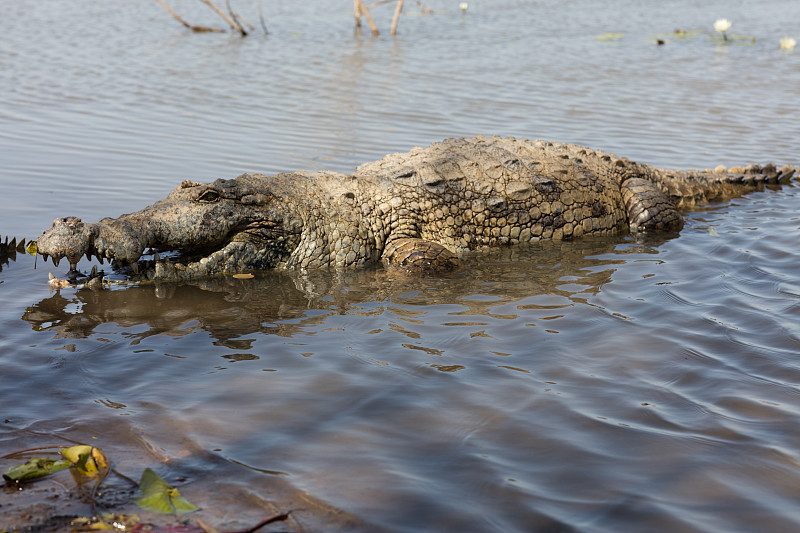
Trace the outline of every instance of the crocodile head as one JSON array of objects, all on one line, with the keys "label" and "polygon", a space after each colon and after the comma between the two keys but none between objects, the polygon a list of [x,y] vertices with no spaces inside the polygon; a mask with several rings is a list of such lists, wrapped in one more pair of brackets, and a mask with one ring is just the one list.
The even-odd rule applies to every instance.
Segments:
[{"label": "crocodile head", "polygon": [[268,177],[246,174],[232,180],[219,180],[205,184],[186,180],[165,198],[137,212],[103,220],[96,223],[85,223],[75,217],[57,218],[37,241],[37,250],[44,258],[51,257],[56,267],[62,258],[67,258],[73,271],[82,256],[113,261],[113,265],[122,272],[146,279],[180,280],[275,267],[286,262],[299,241],[303,223],[301,218],[280,207],[283,202],[271,190]]}]

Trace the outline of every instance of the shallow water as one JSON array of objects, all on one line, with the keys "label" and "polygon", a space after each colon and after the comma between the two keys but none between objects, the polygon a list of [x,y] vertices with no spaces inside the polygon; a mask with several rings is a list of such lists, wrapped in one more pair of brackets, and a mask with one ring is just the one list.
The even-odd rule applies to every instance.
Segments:
[{"label": "shallow water", "polygon": [[[219,280],[180,285],[118,286],[102,293],[78,288],[49,292],[46,266],[20,255],[0,271],[0,455],[69,438],[102,446],[120,471],[134,478],[150,465],[204,509],[195,515],[226,529],[251,525],[272,511],[296,509],[292,519],[273,530],[322,531],[791,531],[800,525],[799,403],[800,287],[798,264],[800,187],[790,184],[688,213],[685,230],[673,237],[591,239],[476,255],[455,275],[421,279],[396,278],[380,269],[354,272],[265,273],[253,280]],[[388,36],[391,6],[373,10],[384,36],[353,35],[350,3],[319,0],[263,6],[270,36],[192,35],[150,1],[21,1],[0,22],[0,235],[37,236],[54,217],[74,214],[88,221],[132,211],[163,196],[183,180],[298,169],[350,170],[361,162],[451,136],[490,133],[582,143],[659,166],[683,168],[770,161],[798,164],[800,53],[778,50],[778,37],[793,34],[800,10],[797,2],[566,2],[472,1],[465,16],[454,2],[429,2],[440,11],[429,16],[408,5],[396,39]],[[0,528],[24,522],[13,511],[24,502],[68,490],[70,479],[56,476],[24,492],[0,488]],[[201,2],[174,1],[169,4],[197,24],[218,24]],[[38,516],[86,512],[85,504],[47,499]],[[710,24],[723,15],[733,21],[731,45],[717,43]],[[124,500],[128,485],[114,477],[105,501]],[[237,9],[254,23],[258,13],[242,0]],[[609,32],[624,34],[616,40],[597,39]],[[667,35],[681,27],[688,36]]]}]

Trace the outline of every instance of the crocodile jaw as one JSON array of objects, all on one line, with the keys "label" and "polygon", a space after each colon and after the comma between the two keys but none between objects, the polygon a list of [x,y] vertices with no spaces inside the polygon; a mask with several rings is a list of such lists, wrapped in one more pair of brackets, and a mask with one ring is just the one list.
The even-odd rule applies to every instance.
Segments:
[{"label": "crocodile jaw", "polygon": [[235,274],[278,266],[265,256],[264,250],[249,242],[232,241],[223,247],[196,261],[176,262],[165,259],[141,260],[138,264],[145,267],[140,276],[145,279],[175,281],[194,279],[225,274]]},{"label": "crocodile jaw", "polygon": [[[191,244],[163,242],[157,235],[157,231],[140,223],[135,225],[136,231],[127,231],[125,220],[119,219],[107,220],[92,224],[85,224],[77,217],[67,217],[54,220],[52,227],[37,240],[38,253],[46,259],[51,256],[56,267],[62,258],[67,257],[72,270],[76,270],[78,261],[85,255],[87,259],[97,259],[101,264],[106,260],[112,263],[115,269],[135,279],[180,281],[218,275],[241,273],[253,270],[275,268],[286,262],[297,239],[293,235],[271,227],[264,227],[235,232],[220,240],[217,245],[206,243],[195,246]],[[149,260],[145,252],[148,248],[156,250]],[[176,258],[167,257],[173,251],[178,253]],[[158,250],[165,258],[160,258]]]}]

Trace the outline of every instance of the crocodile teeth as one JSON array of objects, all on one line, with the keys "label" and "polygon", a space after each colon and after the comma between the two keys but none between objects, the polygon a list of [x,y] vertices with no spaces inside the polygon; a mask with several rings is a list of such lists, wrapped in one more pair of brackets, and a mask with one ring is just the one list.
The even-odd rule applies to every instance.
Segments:
[{"label": "crocodile teeth", "polygon": [[74,271],[77,270],[77,262],[70,261],[70,271]]},{"label": "crocodile teeth", "polygon": [[135,275],[139,275],[139,266],[137,262],[132,262],[130,265],[131,270],[132,270]]},{"label": "crocodile teeth", "polygon": [[47,262],[47,260],[49,256],[48,254],[43,253],[41,254],[40,254],[45,262]]},{"label": "crocodile teeth", "polygon": [[154,261],[158,262],[160,259],[159,255],[157,251],[154,251],[153,255]]},{"label": "crocodile teeth", "polygon": [[90,261],[91,261],[92,258],[90,250],[89,252],[88,250],[85,254],[86,259]]},{"label": "crocodile teeth", "polygon": [[57,256],[53,256],[52,259],[54,266],[57,267],[59,266],[60,260],[61,258]]}]

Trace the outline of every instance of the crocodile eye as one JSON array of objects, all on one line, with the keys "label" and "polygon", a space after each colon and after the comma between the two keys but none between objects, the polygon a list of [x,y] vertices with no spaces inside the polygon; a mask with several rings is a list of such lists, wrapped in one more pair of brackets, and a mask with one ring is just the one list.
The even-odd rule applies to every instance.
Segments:
[{"label": "crocodile eye", "polygon": [[219,201],[220,195],[216,190],[208,189],[198,196],[197,201],[205,203],[213,203]]}]

